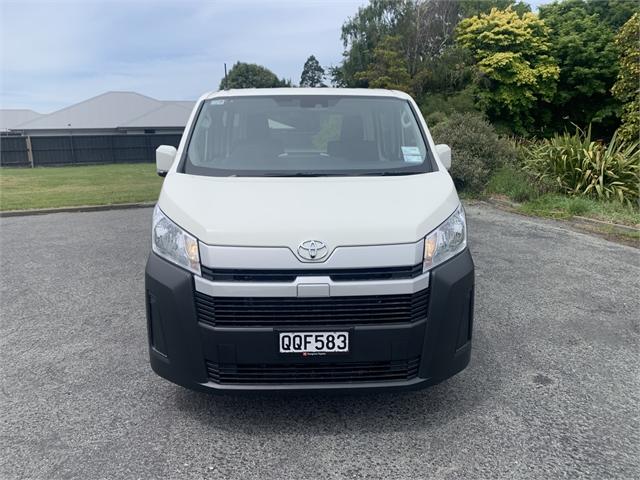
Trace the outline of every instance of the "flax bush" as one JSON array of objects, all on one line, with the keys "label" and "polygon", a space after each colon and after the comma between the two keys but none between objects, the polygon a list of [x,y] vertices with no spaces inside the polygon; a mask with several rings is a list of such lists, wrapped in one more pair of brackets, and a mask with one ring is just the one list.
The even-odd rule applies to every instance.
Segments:
[{"label": "flax bush", "polygon": [[640,176],[640,150],[638,142],[626,143],[615,133],[608,145],[591,139],[591,127],[586,132],[579,129],[573,134],[566,133],[540,142],[529,147],[525,168],[534,174],[539,181],[552,181],[564,193],[573,196],[584,196],[609,200],[614,200],[631,205],[638,205]]}]

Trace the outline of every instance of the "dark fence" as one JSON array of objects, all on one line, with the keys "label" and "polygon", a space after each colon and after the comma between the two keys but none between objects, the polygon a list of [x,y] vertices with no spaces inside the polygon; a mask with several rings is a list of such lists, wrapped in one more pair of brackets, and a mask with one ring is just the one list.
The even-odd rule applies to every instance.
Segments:
[{"label": "dark fence", "polygon": [[181,135],[177,134],[125,134],[121,135],[44,136],[0,136],[0,166],[32,166],[28,148],[30,143],[33,166],[87,165],[92,164],[131,163],[155,162],[155,149],[160,145],[172,145],[177,147],[180,141]]},{"label": "dark fence", "polygon": [[26,137],[0,137],[0,166],[30,166],[28,154]]}]

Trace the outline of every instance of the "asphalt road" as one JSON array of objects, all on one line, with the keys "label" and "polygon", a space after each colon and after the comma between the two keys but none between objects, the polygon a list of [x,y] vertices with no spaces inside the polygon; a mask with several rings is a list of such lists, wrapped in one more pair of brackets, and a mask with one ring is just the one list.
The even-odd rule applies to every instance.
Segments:
[{"label": "asphalt road", "polygon": [[212,396],[185,390],[155,376],[148,365],[143,297],[143,268],[149,247],[150,209],[58,214],[0,219],[0,284],[1,428],[0,479],[112,478],[404,478],[638,478],[640,474],[640,251],[568,230],[558,223],[526,218],[478,206],[468,208],[471,234],[470,242],[477,269],[476,315],[473,354],[469,369],[440,385],[420,392],[355,396]]}]

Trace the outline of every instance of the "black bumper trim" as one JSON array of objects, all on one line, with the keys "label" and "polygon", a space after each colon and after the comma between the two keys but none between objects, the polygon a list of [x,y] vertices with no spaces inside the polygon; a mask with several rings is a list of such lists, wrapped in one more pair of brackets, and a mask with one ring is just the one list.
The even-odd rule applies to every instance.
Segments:
[{"label": "black bumper trim", "polygon": [[416,378],[421,358],[417,357],[402,361],[370,362],[309,363],[240,365],[234,364],[220,364],[206,361],[207,369],[210,381],[222,384],[273,384],[330,383],[379,382],[397,380],[405,381]]},{"label": "black bumper trim", "polygon": [[[205,325],[198,321],[196,308],[193,275],[153,254],[149,256],[145,277],[147,304],[151,294],[155,301],[154,310],[159,318],[149,319],[148,326],[162,331],[164,356],[154,348],[150,331],[150,356],[152,368],[161,376],[184,387],[203,391],[336,390],[362,390],[413,389],[438,383],[464,369],[469,362],[471,351],[471,332],[473,324],[473,301],[474,267],[469,251],[465,251],[432,271],[429,290],[430,296],[427,318],[413,324],[363,325],[353,327],[351,352],[338,360],[332,356],[300,358],[284,357],[277,352],[274,327],[246,328],[222,328]],[[417,375],[404,378],[376,378],[369,381],[335,381],[323,378],[300,382],[262,382],[216,383],[207,366],[218,365],[219,369],[235,365],[236,370],[266,365],[281,368],[288,364],[303,363],[319,369],[330,369],[330,363],[353,364],[383,362],[405,362],[420,357]]]}]

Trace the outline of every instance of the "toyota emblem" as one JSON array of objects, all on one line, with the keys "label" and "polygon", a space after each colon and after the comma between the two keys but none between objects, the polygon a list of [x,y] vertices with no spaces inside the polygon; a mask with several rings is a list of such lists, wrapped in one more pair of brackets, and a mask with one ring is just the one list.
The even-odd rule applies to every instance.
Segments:
[{"label": "toyota emblem", "polygon": [[301,243],[298,248],[298,252],[301,257],[305,259],[314,261],[319,260],[323,258],[327,255],[328,250],[326,245],[322,242],[317,240],[308,240]]}]

